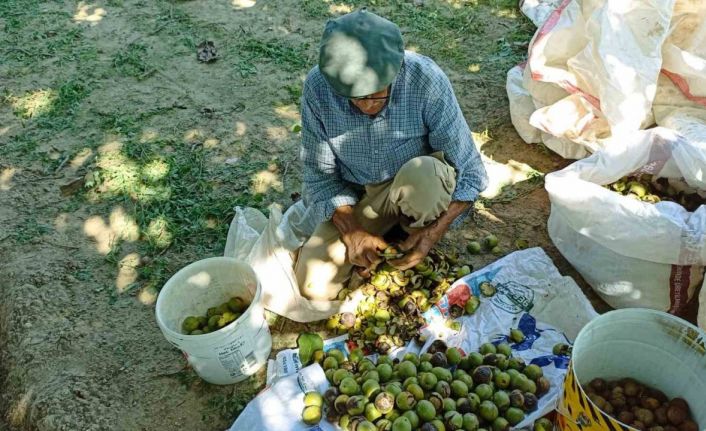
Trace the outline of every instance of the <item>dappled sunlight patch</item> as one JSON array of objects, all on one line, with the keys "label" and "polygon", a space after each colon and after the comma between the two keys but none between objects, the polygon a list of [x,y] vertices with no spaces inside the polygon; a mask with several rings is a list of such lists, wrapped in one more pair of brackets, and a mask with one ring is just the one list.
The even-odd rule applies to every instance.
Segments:
[{"label": "dappled sunlight patch", "polygon": [[121,259],[118,265],[118,274],[115,281],[116,289],[119,293],[123,292],[133,284],[138,279],[138,273],[137,269],[140,263],[140,255],[137,253],[130,253]]},{"label": "dappled sunlight patch", "polygon": [[145,236],[150,243],[159,248],[166,248],[172,243],[173,236],[169,228],[169,224],[164,216],[159,216],[150,222],[145,232]]},{"label": "dappled sunlight patch", "polygon": [[7,413],[7,418],[10,426],[17,427],[17,428],[21,427],[25,424],[28,414],[30,407],[30,402],[34,392],[30,389],[18,400],[13,404],[10,407]]},{"label": "dappled sunlight patch", "polygon": [[238,121],[237,123],[236,121],[236,126],[234,132],[236,136],[242,136],[246,134],[247,128],[246,124],[244,122]]},{"label": "dappled sunlight patch", "polygon": [[200,142],[205,138],[205,132],[200,129],[190,129],[184,133],[183,138],[184,142],[192,144]]},{"label": "dappled sunlight patch", "polygon": [[112,152],[103,154],[97,162],[97,167],[101,169],[101,184],[94,190],[98,193],[108,194],[108,196],[114,196],[120,194],[129,194],[137,189],[140,183],[140,169],[136,163],[120,153]]},{"label": "dappled sunlight patch", "polygon": [[61,213],[55,218],[54,222],[54,226],[56,231],[59,232],[65,232],[68,225],[69,217],[70,216],[66,213]]},{"label": "dappled sunlight patch", "polygon": [[78,152],[74,157],[69,164],[71,168],[75,170],[79,168],[84,165],[89,158],[93,156],[94,153],[92,149],[88,148],[84,148]]},{"label": "dappled sunlight patch", "polygon": [[98,154],[106,154],[119,152],[122,149],[123,145],[122,141],[116,136],[108,136],[105,143],[98,148]]},{"label": "dappled sunlight patch", "polygon": [[279,106],[275,108],[275,112],[280,118],[288,120],[296,121],[300,120],[299,110],[295,104],[288,104],[290,105]]},{"label": "dappled sunlight patch", "polygon": [[111,229],[119,239],[131,242],[137,241],[139,238],[139,228],[134,218],[126,213],[122,207],[115,207],[112,211],[109,217],[110,227]]},{"label": "dappled sunlight patch", "polygon": [[157,185],[139,184],[134,192],[133,191],[130,195],[133,199],[141,203],[147,203],[155,201],[165,201],[171,197],[171,188],[164,185]]},{"label": "dappled sunlight patch", "polygon": [[207,138],[203,143],[203,147],[206,149],[211,149],[215,148],[220,144],[220,140],[216,138]]},{"label": "dappled sunlight patch", "polygon": [[15,175],[17,171],[15,167],[9,167],[3,169],[0,173],[0,191],[9,191],[12,187],[12,180]]},{"label": "dappled sunlight patch", "polygon": [[25,94],[25,95],[17,97],[12,96],[8,97],[8,101],[13,108],[15,114],[21,118],[27,119],[40,116],[47,113],[51,110],[53,104],[58,98],[56,91],[49,89],[39,89]]},{"label": "dappled sunlight patch", "polygon": [[146,129],[142,131],[140,138],[140,142],[143,143],[147,143],[155,141],[159,136],[159,134],[156,130],[152,129]]},{"label": "dappled sunlight patch", "polygon": [[420,53],[420,50],[418,46],[416,45],[409,45],[404,48],[407,50],[416,53]]},{"label": "dappled sunlight patch", "polygon": [[477,73],[479,72],[481,68],[479,64],[474,64],[476,63],[469,65],[467,69],[470,73]]},{"label": "dappled sunlight patch", "polygon": [[480,148],[484,145],[490,141],[490,136],[487,130],[484,131],[479,133],[477,132],[472,132],[472,137],[477,147]]},{"label": "dappled sunlight patch", "polygon": [[517,19],[518,17],[517,11],[511,8],[504,8],[506,9],[501,9],[495,12],[495,15],[500,18]]},{"label": "dappled sunlight patch", "polygon": [[76,22],[83,22],[88,23],[92,25],[96,25],[106,16],[107,12],[104,8],[93,5],[85,4],[84,2],[80,2],[77,6],[73,19]]},{"label": "dappled sunlight patch", "polygon": [[270,126],[265,131],[268,139],[273,141],[280,142],[285,141],[289,136],[289,131],[287,128],[280,126]]},{"label": "dappled sunlight patch", "polygon": [[541,177],[542,174],[526,164],[512,160],[505,164],[501,164],[483,156],[484,163],[489,179],[489,185],[481,194],[482,197],[491,199],[500,195],[504,187],[513,185],[534,178]]},{"label": "dappled sunlight patch", "polygon": [[219,223],[218,219],[214,217],[210,216],[202,220],[202,226],[207,229],[215,229],[218,227]]},{"label": "dappled sunlight patch", "polygon": [[283,185],[277,173],[269,170],[263,170],[253,175],[251,186],[252,191],[257,194],[264,194],[271,190],[273,190],[281,192],[283,189]]},{"label": "dappled sunlight patch", "polygon": [[338,4],[334,3],[329,5],[329,13],[332,14],[344,14],[349,13],[353,11],[353,9],[350,5],[342,4]]},{"label": "dappled sunlight patch", "polygon": [[6,134],[10,131],[11,127],[9,126],[5,126],[7,127],[0,127],[0,136],[2,136]]},{"label": "dappled sunlight patch", "polygon": [[84,233],[96,242],[96,249],[100,254],[107,255],[120,240],[131,242],[139,240],[139,228],[136,222],[131,216],[127,215],[122,207],[118,206],[113,209],[110,215],[107,224],[103,217],[97,215],[89,217],[84,223]]},{"label": "dappled sunlight patch", "polygon": [[480,216],[492,223],[499,224],[504,224],[504,222],[494,214],[493,213],[493,212],[486,208],[480,208],[482,209],[477,209],[476,213]]},{"label": "dappled sunlight patch", "polygon": [[152,286],[148,286],[141,289],[137,297],[140,302],[145,305],[153,305],[156,301],[158,294],[158,290]]},{"label": "dappled sunlight patch", "polygon": [[146,180],[152,182],[156,182],[163,179],[169,173],[170,167],[168,163],[163,160],[153,160],[142,167],[142,177]]},{"label": "dappled sunlight patch", "polygon": [[242,9],[246,9],[252,7],[256,5],[256,0],[231,0],[231,3],[234,9],[238,10]]}]

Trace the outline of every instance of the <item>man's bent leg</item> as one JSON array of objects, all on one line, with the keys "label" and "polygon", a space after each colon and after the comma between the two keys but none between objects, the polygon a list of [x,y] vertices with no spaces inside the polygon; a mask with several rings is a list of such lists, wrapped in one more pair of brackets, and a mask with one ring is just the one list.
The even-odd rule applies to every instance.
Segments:
[{"label": "man's bent leg", "polygon": [[414,228],[421,228],[437,219],[440,215],[448,209],[456,184],[454,168],[443,161],[443,154],[436,153],[430,156],[423,156],[412,159],[403,165],[395,177],[389,191],[389,198],[390,204],[397,208],[400,213],[411,220],[409,227]]},{"label": "man's bent leg", "polygon": [[[319,225],[312,236],[301,248],[295,267],[295,273],[302,295],[312,300],[333,300],[349,279],[354,266],[348,262],[346,254],[347,250],[345,245],[340,238],[340,233],[332,221],[328,221]],[[390,182],[384,184],[367,187],[365,197],[354,207],[354,213],[358,221],[368,232],[378,235],[384,235],[397,221],[396,215],[389,212],[387,207]]]}]

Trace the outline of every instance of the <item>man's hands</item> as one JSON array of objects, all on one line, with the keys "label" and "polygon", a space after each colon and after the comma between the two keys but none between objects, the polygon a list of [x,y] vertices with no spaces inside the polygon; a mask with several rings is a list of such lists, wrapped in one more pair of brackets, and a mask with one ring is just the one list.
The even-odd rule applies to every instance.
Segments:
[{"label": "man's hands", "polygon": [[363,229],[355,218],[352,206],[343,206],[336,209],[332,219],[341,234],[341,239],[345,245],[347,250],[347,258],[352,264],[366,269],[364,275],[370,270],[374,269],[382,260],[378,252],[388,247],[385,241],[380,237],[372,234]]},{"label": "man's hands", "polygon": [[[387,248],[387,243],[380,237],[367,232],[353,216],[353,206],[343,206],[336,209],[332,219],[341,234],[341,238],[347,249],[347,258],[352,264],[365,269],[364,276],[382,261],[379,252]],[[402,258],[390,261],[392,265],[401,270],[409,269],[422,262],[434,245],[440,240],[454,220],[469,206],[469,202],[454,201],[450,204],[448,209],[433,223],[428,226],[414,231],[409,236],[399,247],[406,254]]]},{"label": "man's hands", "polygon": [[390,262],[392,265],[401,270],[409,269],[422,262],[434,245],[441,239],[452,223],[470,204],[469,202],[453,201],[449,206],[448,210],[439,217],[435,222],[423,228],[413,231],[405,241],[400,244],[401,251],[405,252],[405,256],[399,259]]},{"label": "man's hands", "polygon": [[405,254],[402,258],[390,261],[393,266],[401,270],[405,270],[413,267],[419,263],[422,262],[432,248],[441,238],[447,229],[435,222],[430,225],[412,232],[405,241],[398,246]]},{"label": "man's hands", "polygon": [[352,264],[369,270],[373,269],[383,260],[379,255],[379,250],[384,250],[387,246],[384,240],[380,237],[371,234],[362,229],[342,236],[342,240],[346,246],[347,250],[347,257]]}]

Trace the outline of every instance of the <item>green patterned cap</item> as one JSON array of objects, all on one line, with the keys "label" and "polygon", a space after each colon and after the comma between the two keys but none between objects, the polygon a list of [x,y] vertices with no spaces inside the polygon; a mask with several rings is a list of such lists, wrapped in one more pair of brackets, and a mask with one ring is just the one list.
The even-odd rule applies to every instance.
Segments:
[{"label": "green patterned cap", "polygon": [[319,62],[319,69],[336,93],[345,97],[361,97],[376,93],[392,83],[401,67],[404,55],[404,49],[401,31],[397,25],[363,8],[359,11],[353,12],[327,22],[321,42]]}]

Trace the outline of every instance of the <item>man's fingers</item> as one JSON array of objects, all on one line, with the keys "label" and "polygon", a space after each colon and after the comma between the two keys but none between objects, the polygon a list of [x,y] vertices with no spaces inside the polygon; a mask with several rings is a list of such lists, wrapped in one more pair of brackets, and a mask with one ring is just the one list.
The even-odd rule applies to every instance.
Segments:
[{"label": "man's fingers", "polygon": [[403,251],[408,251],[416,247],[418,242],[419,242],[420,238],[419,236],[412,234],[410,234],[406,240],[401,243],[400,242],[399,248]]},{"label": "man's fingers", "polygon": [[368,262],[367,263],[366,267],[371,268],[377,265],[381,260],[381,259],[375,251],[367,251],[365,255]]},{"label": "man's fingers", "polygon": [[379,250],[384,250],[389,247],[385,240],[384,239],[380,237],[376,237],[376,242],[375,247]]},{"label": "man's fingers", "polygon": [[417,250],[415,250],[399,259],[394,260],[390,262],[393,266],[400,270],[405,270],[409,269],[413,267],[422,261],[425,255]]}]

